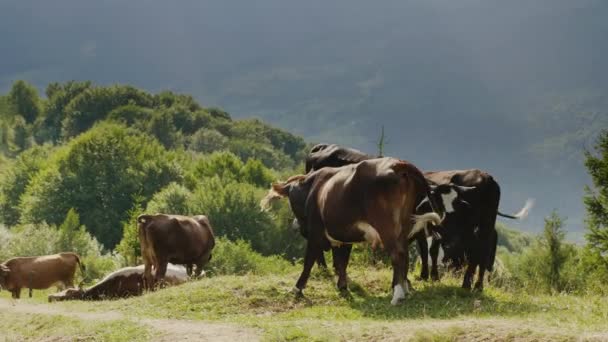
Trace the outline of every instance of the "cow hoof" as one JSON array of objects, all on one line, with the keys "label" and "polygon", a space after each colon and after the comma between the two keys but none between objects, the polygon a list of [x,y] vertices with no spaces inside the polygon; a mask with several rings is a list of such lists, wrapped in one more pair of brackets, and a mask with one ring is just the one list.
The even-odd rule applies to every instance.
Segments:
[{"label": "cow hoof", "polygon": [[394,305],[398,305],[400,301],[405,299],[405,290],[401,284],[397,284],[399,285],[395,285],[393,295],[393,297],[391,301],[391,305],[396,306]]},{"label": "cow hoof", "polygon": [[296,287],[294,287],[290,292],[294,294],[296,298],[300,298],[304,297],[303,292],[302,290]]},{"label": "cow hoof", "polygon": [[473,292],[479,292],[479,293],[483,292],[483,285],[479,284],[476,284],[473,290]]}]

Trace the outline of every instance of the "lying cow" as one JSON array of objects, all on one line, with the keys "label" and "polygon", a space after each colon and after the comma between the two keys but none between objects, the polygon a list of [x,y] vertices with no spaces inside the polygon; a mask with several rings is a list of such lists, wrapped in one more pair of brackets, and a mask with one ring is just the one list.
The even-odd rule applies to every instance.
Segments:
[{"label": "lying cow", "polygon": [[[408,258],[407,247],[407,240],[413,232],[424,228],[429,222],[438,225],[442,222],[440,216],[434,212],[418,216],[413,216],[417,198],[425,196],[430,190],[421,172],[412,164],[392,158],[377,158],[338,168],[323,168],[304,176],[292,177],[290,182],[272,184],[275,195],[287,197],[292,201],[292,196],[298,197],[304,192],[308,193],[304,209],[308,238],[303,271],[296,284],[296,291],[301,294],[308,280],[311,269],[319,254],[331,247],[337,247],[359,242],[369,242],[373,248],[384,248],[391,256],[393,267],[393,298],[390,302],[394,305],[404,298],[408,288],[406,283]],[[349,256],[335,252],[335,264],[339,278],[338,287],[346,285],[346,268]]]},{"label": "lying cow", "polygon": [[[144,265],[140,265],[135,267],[128,267],[122,268],[110,274],[99,282],[88,289],[77,288],[70,288],[58,293],[49,295],[48,302],[71,300],[99,300],[115,298],[124,298],[132,296],[138,296],[143,293],[144,285]],[[168,264],[164,280],[169,285],[178,285],[186,282],[189,278],[184,267],[170,264]]]},{"label": "lying cow", "polygon": [[[215,244],[214,234],[209,221],[205,215],[189,216],[159,214],[153,215],[142,214],[137,218],[142,256],[144,260],[144,277],[146,281],[146,288],[153,289],[155,284],[164,278],[168,263],[186,265],[191,273],[192,265],[196,265],[195,276],[200,276],[202,269],[211,258],[211,254]],[[157,271],[152,278],[152,266]]]},{"label": "lying cow", "polygon": [[31,293],[31,289],[47,289],[56,283],[60,283],[66,287],[74,287],[74,278],[77,265],[80,266],[81,272],[85,272],[85,266],[81,263],[78,255],[70,252],[66,252],[52,255],[31,257],[18,257],[10,259],[0,265],[0,287],[5,289],[11,292],[14,299],[20,299],[21,288],[29,288]]}]

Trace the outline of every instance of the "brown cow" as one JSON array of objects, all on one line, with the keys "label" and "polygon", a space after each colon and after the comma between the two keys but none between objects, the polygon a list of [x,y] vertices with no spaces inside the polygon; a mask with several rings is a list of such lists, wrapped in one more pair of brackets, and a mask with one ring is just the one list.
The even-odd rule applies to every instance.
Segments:
[{"label": "brown cow", "polygon": [[6,289],[12,293],[12,298],[16,299],[20,298],[20,293],[22,288],[38,289],[46,289],[59,282],[66,287],[74,287],[74,277],[77,264],[83,273],[85,268],[77,254],[68,252],[53,255],[30,257],[16,257],[8,260],[0,265],[0,286]]},{"label": "brown cow", "polygon": [[[390,303],[394,305],[404,298],[407,290],[407,240],[412,233],[423,228],[430,222],[436,225],[441,224],[441,218],[434,212],[415,217],[413,214],[417,198],[431,191],[422,174],[413,164],[393,158],[379,158],[337,168],[324,168],[300,177],[292,177],[290,182],[274,184],[273,189],[276,195],[290,197],[294,194],[298,196],[304,192],[308,192],[304,214],[308,237],[303,271],[295,286],[296,293],[301,294],[306,285],[312,267],[319,254],[332,247],[367,241],[375,248],[379,247],[387,250],[392,259],[393,269],[393,298]],[[335,264],[340,278],[345,274],[348,256],[337,253]]]},{"label": "brown cow", "polygon": [[[128,267],[122,268],[110,274],[99,282],[88,289],[76,288],[67,289],[59,293],[48,295],[48,302],[71,300],[100,300],[114,298],[123,298],[133,296],[138,296],[143,293],[144,283],[143,279],[144,271],[144,265],[140,265],[135,267]],[[164,279],[168,285],[178,285],[186,282],[189,278],[184,267],[169,264]]]},{"label": "brown cow", "polygon": [[[153,289],[156,282],[164,278],[168,263],[187,265],[190,271],[192,266],[196,265],[196,276],[200,275],[203,267],[211,258],[211,253],[215,243],[213,231],[208,219],[205,215],[187,216],[159,214],[151,215],[143,214],[138,217],[140,245],[145,267],[144,276],[146,283],[146,288]],[[152,266],[155,270],[154,280],[152,276]]]}]

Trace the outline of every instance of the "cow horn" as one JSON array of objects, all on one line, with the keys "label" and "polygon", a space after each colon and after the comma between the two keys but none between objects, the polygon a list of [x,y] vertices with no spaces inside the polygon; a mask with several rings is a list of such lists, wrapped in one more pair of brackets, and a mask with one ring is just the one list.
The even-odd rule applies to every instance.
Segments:
[{"label": "cow horn", "polygon": [[474,186],[471,187],[467,186],[462,186],[451,183],[449,185],[454,187],[457,188],[462,191],[466,191],[471,190],[477,188]]}]

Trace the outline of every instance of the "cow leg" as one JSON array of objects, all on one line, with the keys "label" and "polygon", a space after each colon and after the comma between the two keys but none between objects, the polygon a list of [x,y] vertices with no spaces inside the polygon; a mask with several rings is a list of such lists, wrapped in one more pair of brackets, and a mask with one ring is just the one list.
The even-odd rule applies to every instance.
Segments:
[{"label": "cow leg", "polygon": [[165,286],[164,280],[166,273],[167,269],[168,261],[163,259],[160,259],[158,263],[158,268],[156,269],[155,278],[155,283],[160,284],[159,286],[162,288],[166,287]]},{"label": "cow leg", "polygon": [[[186,272],[189,278],[190,277],[192,276],[193,268],[193,264],[187,264],[186,267]],[[198,265],[197,267],[197,273],[198,271]]]},{"label": "cow leg", "polygon": [[466,271],[464,277],[462,288],[471,290],[471,287],[472,283],[474,274],[477,267],[477,263],[473,261],[470,261],[469,263]]},{"label": "cow leg", "polygon": [[393,290],[393,297],[391,301],[391,305],[397,305],[401,299],[405,299],[405,294],[409,292],[408,286],[405,281],[407,277],[408,255],[401,244],[396,244],[392,250],[390,254],[392,259],[393,273],[393,280],[392,284]]},{"label": "cow leg", "polygon": [[479,266],[478,277],[474,287],[474,291],[479,291],[479,292],[483,291],[483,285],[486,268],[481,265]]},{"label": "cow leg", "polygon": [[[327,268],[327,264],[325,259],[324,254],[325,253],[321,252],[318,257],[317,260],[317,265],[322,268],[326,270]],[[334,262],[334,269],[335,267],[335,260]],[[333,252],[333,249],[332,250]]]},{"label": "cow leg", "polygon": [[14,299],[20,299],[21,289],[22,288],[16,288],[11,291],[12,297]]},{"label": "cow leg", "polygon": [[151,270],[152,266],[152,264],[147,260],[145,261],[144,270],[144,288],[147,290],[153,290],[153,279]]},{"label": "cow leg", "polygon": [[33,289],[31,288],[29,288],[29,298],[32,298],[33,293]]},{"label": "cow leg", "polygon": [[335,269],[338,276],[337,288],[341,291],[347,290],[347,268],[352,248],[352,245],[348,244],[336,248],[332,248]]},{"label": "cow leg", "polygon": [[295,288],[296,294],[302,295],[302,291],[305,287],[307,282],[310,275],[311,270],[315,262],[318,258],[318,254],[323,252],[319,247],[315,246],[309,241],[307,244],[307,248],[305,254],[303,270],[296,284]]},{"label": "cow leg", "polygon": [[433,239],[432,243],[431,244],[430,252],[432,265],[431,270],[431,278],[434,282],[439,280],[438,265],[438,259],[440,244],[437,240]]},{"label": "cow leg", "polygon": [[424,280],[428,280],[429,273],[428,266],[428,258],[429,252],[428,247],[428,243],[424,234],[418,233],[416,236],[417,245],[421,261],[421,268],[420,279]]}]

